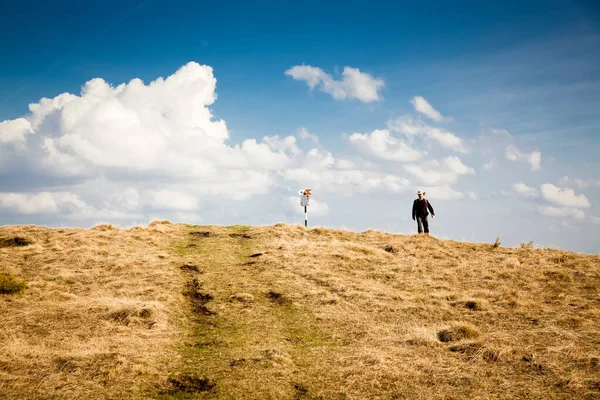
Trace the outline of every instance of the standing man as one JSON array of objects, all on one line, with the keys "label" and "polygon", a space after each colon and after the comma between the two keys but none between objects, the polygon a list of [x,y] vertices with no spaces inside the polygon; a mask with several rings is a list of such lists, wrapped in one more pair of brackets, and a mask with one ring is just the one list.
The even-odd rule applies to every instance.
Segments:
[{"label": "standing man", "polygon": [[433,219],[434,219],[435,215],[434,211],[430,203],[424,197],[427,192],[417,191],[418,199],[414,200],[412,211],[412,217],[413,221],[416,219],[418,226],[418,234],[425,232],[427,234],[429,233],[428,216],[428,210],[430,211]]}]

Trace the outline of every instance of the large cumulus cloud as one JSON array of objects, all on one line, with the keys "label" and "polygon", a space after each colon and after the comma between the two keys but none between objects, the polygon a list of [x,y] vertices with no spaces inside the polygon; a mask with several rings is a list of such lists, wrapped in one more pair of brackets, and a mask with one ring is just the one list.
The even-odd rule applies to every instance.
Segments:
[{"label": "large cumulus cloud", "polygon": [[190,62],[166,78],[159,78],[149,83],[136,79],[115,86],[98,77],[84,84],[79,95],[66,93],[31,104],[27,115],[0,123],[0,180],[9,183],[11,176],[20,176],[19,184],[0,192],[0,214],[68,216],[71,220],[112,219],[143,219],[147,216],[166,215],[170,212],[189,215],[200,210],[206,202],[247,200],[256,195],[278,192],[283,199],[298,183],[331,189],[336,184],[363,190],[383,189],[397,192],[408,184],[407,180],[372,168],[368,171],[350,160],[340,159],[321,147],[310,146],[304,150],[299,147],[295,136],[250,138],[238,143],[230,143],[226,121],[215,119],[209,107],[216,101],[216,80],[211,67]]}]

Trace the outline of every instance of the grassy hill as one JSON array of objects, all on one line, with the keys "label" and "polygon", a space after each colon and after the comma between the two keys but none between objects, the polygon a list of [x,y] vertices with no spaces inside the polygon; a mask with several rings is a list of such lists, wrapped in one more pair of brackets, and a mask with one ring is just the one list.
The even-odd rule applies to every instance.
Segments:
[{"label": "grassy hill", "polygon": [[407,399],[466,398],[600,399],[600,257],[526,246],[515,248],[441,240],[427,236],[389,234],[377,231],[355,232],[283,225],[260,227],[194,226],[164,222],[122,230],[104,224],[90,229],[54,229],[16,226],[0,228],[0,399],[190,399],[194,398],[253,399]]}]

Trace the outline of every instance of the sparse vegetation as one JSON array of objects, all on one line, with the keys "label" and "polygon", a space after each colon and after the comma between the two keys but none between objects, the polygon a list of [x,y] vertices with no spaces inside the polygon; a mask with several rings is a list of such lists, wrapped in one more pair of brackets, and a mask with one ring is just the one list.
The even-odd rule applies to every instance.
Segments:
[{"label": "sparse vegetation", "polygon": [[389,253],[398,253],[399,249],[397,247],[389,245],[386,245],[384,248],[385,251]]},{"label": "sparse vegetation", "polygon": [[521,248],[528,249],[533,249],[534,247],[534,242],[533,240],[526,243],[521,243],[520,246]]},{"label": "sparse vegetation", "polygon": [[378,231],[354,232],[280,224],[264,227],[193,226],[158,222],[142,228],[49,229],[37,227],[2,227],[0,238],[28,238],[28,246],[0,247],[1,267],[29,283],[20,296],[0,296],[0,398],[122,399],[249,398],[291,399],[296,398],[352,399],[383,398],[437,399],[448,398],[557,398],[584,399],[600,397],[598,336],[600,256],[590,256],[549,249],[533,249],[534,244],[513,248],[450,241],[424,235],[393,235]]},{"label": "sparse vegetation", "polygon": [[448,328],[442,329],[437,334],[438,339],[442,342],[453,342],[460,341],[466,339],[472,339],[477,338],[480,334],[476,327],[470,324],[465,323],[463,324],[457,324]]},{"label": "sparse vegetation", "polygon": [[159,225],[172,225],[172,222],[167,220],[154,220],[148,225],[151,227],[153,227]]},{"label": "sparse vegetation", "polygon": [[111,224],[105,223],[101,224],[98,224],[91,228],[92,230],[103,231],[109,231],[117,229]]},{"label": "sparse vegetation", "polygon": [[494,248],[499,248],[501,245],[501,241],[499,237],[496,237],[496,239],[493,245]]},{"label": "sparse vegetation", "polygon": [[24,290],[26,286],[26,282],[20,280],[11,274],[7,273],[0,273],[0,294],[11,294],[20,293]]}]

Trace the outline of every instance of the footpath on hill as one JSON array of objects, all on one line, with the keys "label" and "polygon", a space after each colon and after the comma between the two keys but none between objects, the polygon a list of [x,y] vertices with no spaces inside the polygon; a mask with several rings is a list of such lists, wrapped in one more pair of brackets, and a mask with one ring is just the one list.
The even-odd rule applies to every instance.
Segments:
[{"label": "footpath on hill", "polygon": [[440,240],[430,236],[395,235],[377,231],[354,232],[284,225],[258,227],[238,226],[198,226],[156,221],[149,226],[120,230],[105,224],[89,229],[51,229],[39,227],[1,227],[0,237],[0,398],[14,399],[194,399],[198,398],[299,399],[460,399],[483,398],[586,399],[600,398],[600,257],[522,245],[518,248]]},{"label": "footpath on hill", "polygon": [[236,398],[290,398],[299,397],[312,398],[309,387],[314,386],[321,392],[326,388],[340,391],[343,385],[340,371],[333,370],[327,362],[328,353],[338,345],[335,338],[326,335],[320,328],[320,317],[297,302],[307,295],[299,280],[302,270],[292,271],[282,265],[276,265],[271,235],[265,233],[264,229],[235,226],[230,228],[214,227],[192,227],[183,241],[177,245],[177,252],[186,260],[182,267],[187,277],[184,293],[189,300],[193,314],[194,333],[183,352],[183,360],[180,375],[171,379],[180,392],[197,392],[209,397]]},{"label": "footpath on hill", "polygon": [[187,346],[177,387],[210,398],[321,398],[328,399],[411,398],[588,398],[600,393],[598,366],[598,308],[599,258],[552,250],[496,248],[492,245],[440,241],[432,237],[392,235],[373,231],[358,233],[280,225],[272,227],[191,227],[176,249],[186,262],[186,294],[194,311],[194,334]]}]

